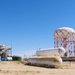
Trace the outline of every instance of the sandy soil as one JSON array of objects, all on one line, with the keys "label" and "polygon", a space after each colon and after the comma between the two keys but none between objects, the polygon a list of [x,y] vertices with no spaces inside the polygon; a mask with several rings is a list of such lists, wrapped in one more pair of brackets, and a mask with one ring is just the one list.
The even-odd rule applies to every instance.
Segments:
[{"label": "sandy soil", "polygon": [[19,62],[7,61],[3,62],[5,61],[0,61],[0,75],[75,75],[75,62],[69,62],[63,63],[63,67],[57,68],[47,68],[41,67],[31,66],[25,65]]}]

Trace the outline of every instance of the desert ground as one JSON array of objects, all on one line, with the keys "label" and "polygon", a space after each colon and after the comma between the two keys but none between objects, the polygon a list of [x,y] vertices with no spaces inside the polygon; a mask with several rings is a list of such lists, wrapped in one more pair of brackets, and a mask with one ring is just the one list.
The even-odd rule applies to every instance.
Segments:
[{"label": "desert ground", "polygon": [[15,61],[0,61],[0,75],[75,75],[75,62],[64,62],[61,67],[57,68],[51,68],[41,67],[33,66],[25,65],[24,63]]}]

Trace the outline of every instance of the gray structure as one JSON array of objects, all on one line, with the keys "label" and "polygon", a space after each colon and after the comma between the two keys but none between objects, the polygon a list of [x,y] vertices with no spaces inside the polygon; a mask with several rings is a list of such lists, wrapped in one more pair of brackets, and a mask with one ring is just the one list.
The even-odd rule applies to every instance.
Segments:
[{"label": "gray structure", "polygon": [[4,45],[0,44],[0,54],[1,58],[5,58],[11,56],[11,51],[10,53],[11,47],[7,47]]}]

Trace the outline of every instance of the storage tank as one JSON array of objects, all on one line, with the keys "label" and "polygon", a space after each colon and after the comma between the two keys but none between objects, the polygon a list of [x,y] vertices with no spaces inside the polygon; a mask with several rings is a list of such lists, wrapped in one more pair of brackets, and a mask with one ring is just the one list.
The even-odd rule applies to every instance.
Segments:
[{"label": "storage tank", "polygon": [[28,63],[32,65],[41,65],[50,66],[61,65],[62,64],[62,60],[61,56],[65,53],[66,50],[62,47],[58,48],[49,49],[45,50],[47,49],[44,50],[36,51],[36,55],[31,57],[32,58],[28,58]]},{"label": "storage tank", "polygon": [[58,48],[49,49],[45,50],[47,49],[43,50],[36,51],[36,56],[53,56],[57,55],[61,56],[65,53],[65,49],[62,47]]},{"label": "storage tank", "polygon": [[58,65],[62,64],[62,60],[61,57],[57,56],[53,56],[49,57],[50,56],[46,57],[33,57],[28,59],[29,64],[34,65],[42,65],[49,66]]}]

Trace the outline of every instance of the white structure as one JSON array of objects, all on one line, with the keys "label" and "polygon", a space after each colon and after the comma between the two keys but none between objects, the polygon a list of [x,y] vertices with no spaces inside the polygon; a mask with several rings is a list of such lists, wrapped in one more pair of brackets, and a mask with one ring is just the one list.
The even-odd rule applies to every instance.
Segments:
[{"label": "white structure", "polygon": [[9,61],[13,60],[12,57],[7,57],[8,62]]},{"label": "white structure", "polygon": [[58,48],[47,49],[36,51],[36,55],[39,56],[57,56],[57,55],[61,56],[65,53],[65,49],[62,47]]},{"label": "white structure", "polygon": [[50,57],[33,57],[28,59],[28,62],[32,65],[44,65],[51,66],[58,65],[62,64],[62,60],[61,57],[57,56],[53,56],[55,57],[52,56]]},{"label": "white structure", "polygon": [[36,55],[31,58],[28,59],[28,61],[30,64],[37,65],[48,65],[46,66],[58,65],[62,63],[62,60],[60,56],[64,54],[65,53],[65,49],[63,48],[56,48],[52,49],[44,50],[36,51]]}]

